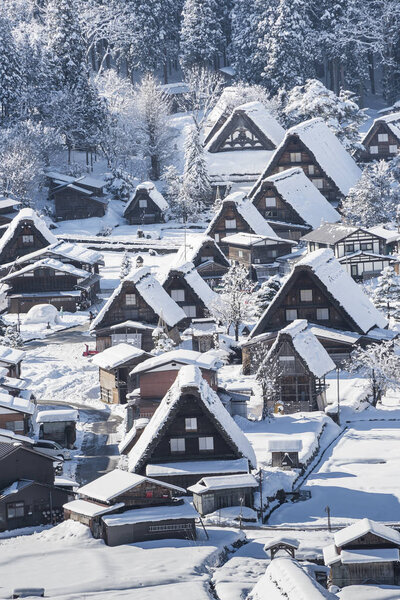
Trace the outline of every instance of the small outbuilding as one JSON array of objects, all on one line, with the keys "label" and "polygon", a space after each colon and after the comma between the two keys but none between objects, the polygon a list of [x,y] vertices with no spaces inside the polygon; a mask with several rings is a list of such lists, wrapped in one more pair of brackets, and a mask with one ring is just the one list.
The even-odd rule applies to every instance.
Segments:
[{"label": "small outbuilding", "polygon": [[88,176],[74,177],[54,172],[47,173],[49,185],[49,199],[54,200],[56,220],[73,220],[104,216],[106,212],[108,201],[103,195],[104,182]]},{"label": "small outbuilding", "polygon": [[204,477],[194,485],[187,489],[193,494],[193,503],[197,511],[202,515],[208,514],[224,508],[235,506],[244,506],[253,508],[254,492],[260,485],[251,473],[233,475]]},{"label": "small outbuilding", "polygon": [[270,553],[271,561],[276,557],[278,553],[283,552],[290,556],[290,557],[294,559],[296,550],[299,548],[299,543],[297,539],[286,537],[277,537],[272,539],[264,545],[264,550],[266,553]]},{"label": "small outbuilding", "polygon": [[124,211],[124,218],[127,219],[130,225],[139,224],[145,224],[160,223],[164,221],[164,216],[169,207],[168,203],[152,182],[144,182],[137,186],[133,194]]},{"label": "small outbuilding", "polygon": [[279,468],[285,470],[290,470],[294,468],[300,468],[301,464],[299,458],[299,454],[302,449],[302,440],[288,436],[281,438],[276,438],[268,440],[268,450],[272,456],[272,467]]},{"label": "small outbuilding", "polygon": [[76,440],[76,423],[79,419],[79,414],[77,410],[73,409],[56,409],[52,410],[43,410],[38,412],[36,418],[36,422],[39,426],[39,439],[50,440],[58,442],[61,446],[72,449]]}]

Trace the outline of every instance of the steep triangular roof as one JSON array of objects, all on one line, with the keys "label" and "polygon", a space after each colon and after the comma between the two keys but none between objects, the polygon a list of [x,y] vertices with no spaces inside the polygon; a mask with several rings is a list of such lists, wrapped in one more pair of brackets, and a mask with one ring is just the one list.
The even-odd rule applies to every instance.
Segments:
[{"label": "steep triangular roof", "polygon": [[133,283],[137,292],[152,309],[158,315],[164,320],[169,327],[174,327],[177,323],[186,318],[186,314],[167,293],[156,278],[151,274],[150,270],[144,267],[137,269],[134,267],[125,279],[123,279],[91,324],[90,329],[92,330],[100,326],[106,315],[124,289],[129,283]]},{"label": "steep triangular roof", "polygon": [[164,290],[170,276],[178,275],[182,277],[193,292],[205,306],[206,308],[217,301],[218,297],[217,293],[213,291],[200,275],[192,262],[188,262],[178,266],[172,266],[168,271],[160,273],[160,281],[164,288]]},{"label": "steep triangular roof", "polygon": [[19,258],[15,262],[4,265],[4,269],[14,264],[23,264],[35,260],[35,261],[41,259],[42,255],[47,254],[68,259],[74,261],[85,263],[93,265],[97,263],[103,264],[103,255],[97,251],[86,248],[85,247],[75,243],[60,240],[50,245],[25,255]]},{"label": "steep triangular roof", "polygon": [[37,215],[35,211],[29,208],[22,208],[10,223],[0,241],[0,256],[11,241],[12,240],[19,225],[25,221],[28,221],[43,237],[48,243],[48,245],[57,243],[58,240],[48,228],[43,219]]},{"label": "steep triangular roof", "polygon": [[343,196],[346,196],[351,188],[357,183],[361,176],[362,172],[352,157],[347,151],[333,132],[325,123],[321,118],[314,118],[294,126],[286,131],[285,137],[272,156],[263,173],[250,192],[248,196],[253,197],[262,184],[262,181],[270,174],[270,170],[285,150],[287,144],[291,137],[295,136],[300,139],[313,157],[315,161],[326,175],[337,187]]},{"label": "steep triangular roof", "polygon": [[186,241],[186,246],[181,246],[174,258],[173,263],[174,266],[179,266],[184,264],[187,262],[194,262],[205,244],[212,244],[218,258],[218,262],[223,265],[228,267],[231,265],[220,248],[213,238],[205,234],[203,235],[197,235],[187,236]]},{"label": "steep triangular roof", "polygon": [[399,546],[400,546],[400,533],[396,530],[383,524],[384,523],[377,522],[367,518],[364,518],[349,526],[342,529],[334,534],[334,539],[336,547],[341,547],[369,533],[371,533],[378,537],[391,542]]},{"label": "steep triangular roof", "polygon": [[203,377],[200,369],[192,365],[186,365],[181,368],[174,383],[164,397],[143,433],[129,454],[129,470],[136,472],[142,468],[146,461],[150,459],[163,433],[166,432],[186,393],[194,394],[205,413],[209,416],[220,433],[238,456],[247,458],[253,468],[257,465],[254,451],[245,435],[224,407],[218,396],[210,387]]},{"label": "steep triangular roof", "polygon": [[373,121],[373,123],[363,138],[361,143],[364,144],[367,142],[371,135],[379,124],[385,124],[400,143],[400,112],[395,112],[378,118]]},{"label": "steep triangular roof", "polygon": [[247,197],[243,192],[236,192],[227,196],[223,201],[219,210],[207,227],[205,234],[208,235],[213,231],[214,226],[227,206],[231,203],[233,203],[241,217],[245,220],[249,227],[251,232],[260,235],[281,240],[276,234],[258,210]]},{"label": "steep triangular roof", "polygon": [[[220,149],[229,136],[241,123],[245,123],[246,128],[254,135],[254,139],[266,150],[272,150],[280,144],[284,137],[285,131],[277,121],[265,107],[261,102],[254,101],[243,104],[235,108],[229,117],[218,131],[214,135],[207,144],[206,150],[212,153],[220,151]],[[243,148],[236,148],[240,150]]]},{"label": "steep triangular roof", "polygon": [[146,192],[150,198],[156,205],[161,211],[166,211],[169,207],[168,203],[160,192],[158,191],[153,182],[143,182],[136,187],[136,188],[125,208],[124,215],[128,213],[133,207],[137,201],[138,193],[142,191]]},{"label": "steep triangular roof", "polygon": [[322,249],[306,254],[296,265],[275,297],[260,318],[248,338],[252,338],[264,332],[264,327],[277,306],[279,306],[291,287],[293,278],[302,270],[309,272],[331,300],[338,310],[345,314],[348,322],[352,324],[354,331],[366,333],[375,326],[385,328],[387,321],[383,314],[375,307],[366,295],[360,285],[355,282],[334,256],[331,249]]},{"label": "steep triangular roof", "polygon": [[216,132],[223,124],[232,112],[234,106],[238,104],[237,99],[237,89],[233,86],[229,86],[224,88],[220,96],[215,105],[208,115],[204,127],[204,142],[206,145]]},{"label": "steep triangular roof", "polygon": [[[288,203],[303,221],[314,229],[325,223],[334,223],[340,221],[340,215],[332,206],[305,174],[302,168],[295,167],[270,176],[265,179],[262,183],[271,183],[283,200]],[[254,197],[252,202],[256,202],[256,197]],[[260,194],[262,189],[261,185]]]},{"label": "steep triangular roof", "polygon": [[335,369],[335,364],[325,349],[308,326],[308,321],[301,319],[297,319],[279,331],[278,336],[268,352],[267,357],[272,356],[278,349],[283,340],[287,337],[289,337],[297,354],[302,362],[304,362],[310,372],[317,378],[321,378],[334,369]]}]

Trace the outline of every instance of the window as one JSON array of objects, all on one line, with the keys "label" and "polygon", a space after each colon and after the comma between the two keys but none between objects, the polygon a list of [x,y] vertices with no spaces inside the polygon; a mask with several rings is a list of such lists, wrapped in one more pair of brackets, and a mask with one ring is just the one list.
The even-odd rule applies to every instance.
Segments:
[{"label": "window", "polygon": [[236,219],[226,219],[225,222],[225,227],[227,230],[232,229],[236,229]]},{"label": "window", "polygon": [[196,306],[194,305],[186,305],[182,306],[182,308],[185,313],[187,317],[192,317],[190,318],[196,317]]},{"label": "window", "polygon": [[318,189],[323,189],[324,185],[324,180],[319,178],[317,179],[312,180],[312,182],[317,188]]},{"label": "window", "polygon": [[301,153],[299,152],[291,152],[290,155],[290,161],[293,162],[301,162]]},{"label": "window", "polygon": [[282,362],[290,363],[295,361],[295,357],[293,356],[279,356],[279,360]]},{"label": "window", "polygon": [[354,251],[354,245],[353,243],[351,244],[346,244],[345,247],[345,252],[346,254],[353,253]]},{"label": "window", "polygon": [[126,294],[125,297],[125,301],[126,305],[131,306],[136,305],[137,302],[135,294]]},{"label": "window", "polygon": [[24,421],[22,420],[18,420],[14,421],[7,421],[5,424],[5,428],[10,431],[24,431]]},{"label": "window", "polygon": [[22,238],[22,242],[27,245],[29,244],[33,244],[34,240],[34,236],[32,235],[23,235]]},{"label": "window", "polygon": [[314,175],[315,173],[315,169],[314,165],[308,165],[308,174],[310,175]]},{"label": "window", "polygon": [[140,199],[139,202],[139,207],[142,208],[147,208],[147,200],[145,199]]},{"label": "window", "polygon": [[303,290],[300,290],[300,300],[303,302],[312,302],[313,298],[313,295],[312,290],[305,289],[301,289]]},{"label": "window", "polygon": [[185,418],[185,427],[186,431],[196,431],[197,429],[197,418]]},{"label": "window", "polygon": [[279,166],[278,168],[278,172],[282,172],[287,168],[284,166]]},{"label": "window", "polygon": [[213,437],[199,437],[199,450],[202,451],[210,451],[214,450],[214,442]]},{"label": "window", "polygon": [[184,301],[185,299],[185,291],[182,289],[175,289],[171,290],[171,298],[176,301]]},{"label": "window", "polygon": [[[278,251],[275,249],[270,249],[272,250],[268,250],[266,254],[268,258],[269,257],[274,258],[278,256]],[[255,261],[257,260],[256,258]]]},{"label": "window", "polygon": [[14,518],[23,517],[25,512],[24,507],[24,502],[14,502],[16,503],[11,503],[7,504],[7,518],[10,519]]},{"label": "window", "polygon": [[113,399],[112,390],[106,389],[108,388],[101,387],[100,389],[101,395],[101,399],[102,401],[107,403],[111,403]]},{"label": "window", "polygon": [[327,308],[319,308],[318,307],[316,316],[317,320],[329,320],[329,309]]},{"label": "window", "polygon": [[243,258],[243,250],[238,250],[238,256],[241,258]]},{"label": "window", "polygon": [[269,197],[265,198],[265,206],[268,207],[276,207],[277,203],[277,201],[275,197]]},{"label": "window", "polygon": [[217,242],[217,244],[220,240],[220,235],[219,233],[215,233],[214,236],[215,242]]},{"label": "window", "polygon": [[145,493],[145,497],[148,498],[153,498],[153,491],[151,490],[146,490]]},{"label": "window", "polygon": [[369,149],[370,154],[378,154],[378,146],[370,146]]},{"label": "window", "polygon": [[170,448],[171,452],[185,452],[185,439],[183,438],[171,438],[170,441]]},{"label": "window", "polygon": [[367,242],[369,243],[361,243],[360,245],[360,249],[366,251],[371,251],[373,249],[373,245],[372,242]]},{"label": "window", "polygon": [[389,145],[389,153],[394,154],[396,154],[398,150],[398,146],[396,145]]},{"label": "window", "polygon": [[286,321],[292,321],[297,319],[297,309],[286,309],[285,314],[286,312]]},{"label": "window", "polygon": [[127,343],[138,348],[142,348],[142,334],[132,333],[117,333],[111,335],[111,339],[112,345],[116,345],[120,343]]},{"label": "window", "polygon": [[386,133],[382,133],[378,134],[378,142],[388,142],[388,134]]}]

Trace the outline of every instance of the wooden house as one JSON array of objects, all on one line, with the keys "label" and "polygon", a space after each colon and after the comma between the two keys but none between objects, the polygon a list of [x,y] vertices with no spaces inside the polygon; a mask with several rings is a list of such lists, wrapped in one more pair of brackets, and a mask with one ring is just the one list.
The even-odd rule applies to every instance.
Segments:
[{"label": "wooden house", "polygon": [[219,246],[213,238],[207,235],[193,235],[187,237],[185,245],[181,247],[177,254],[173,264],[179,266],[189,262],[193,263],[202,278],[213,288],[217,285],[222,276],[229,270],[230,264],[225,255],[221,250]]},{"label": "wooden house", "polygon": [[395,112],[384,116],[381,116],[373,121],[373,123],[363,138],[361,142],[365,149],[359,153],[360,159],[365,162],[376,160],[390,160],[397,155],[400,148],[400,112]]},{"label": "wooden house", "polygon": [[173,266],[166,272],[160,272],[159,279],[164,289],[175,302],[181,307],[187,318],[179,325],[184,328],[189,324],[192,318],[203,318],[208,315],[208,311],[211,306],[215,305],[218,300],[218,295],[210,287],[204,279],[200,276],[193,263],[188,262],[179,266]]},{"label": "wooden house", "polygon": [[385,254],[392,254],[399,253],[400,249],[400,233],[399,228],[393,228],[389,229],[390,224],[386,224],[384,225],[380,225],[368,228],[368,231],[375,235],[379,236],[385,240],[386,244]]},{"label": "wooden house", "polygon": [[205,233],[214,239],[226,256],[228,253],[228,248],[227,244],[221,242],[222,239],[237,233],[252,233],[258,235],[279,239],[276,235],[273,230],[257,209],[247,198],[242,192],[236,192],[226,197],[217,213],[209,224]]},{"label": "wooden house", "polygon": [[97,298],[97,293],[100,278],[99,274],[90,272],[86,270],[77,268],[70,264],[51,258],[45,258],[26,266],[3,277],[0,281],[8,286],[6,293],[8,301],[8,311],[14,313],[27,313],[34,305],[50,303],[58,309],[62,308],[67,311],[74,312],[80,309],[88,308]]},{"label": "wooden house", "polygon": [[57,239],[47,227],[44,221],[30,208],[23,208],[11,222],[0,240],[0,264],[10,263],[22,256],[43,248],[51,244],[57,243]]},{"label": "wooden house", "polygon": [[361,171],[354,160],[323,120],[318,117],[299,124],[287,130],[285,137],[272,156],[261,176],[249,193],[250,198],[254,198],[262,186],[263,181],[270,176],[296,166],[302,168],[304,172],[325,198],[334,205],[338,204],[348,193],[351,188],[357,183],[361,176]]},{"label": "wooden house", "polygon": [[302,439],[293,438],[293,436],[285,436],[279,437],[277,436],[268,440],[268,451],[271,455],[271,461],[272,467],[284,470],[290,470],[302,467],[299,457],[299,454],[302,449]]},{"label": "wooden house", "polygon": [[9,430],[17,434],[23,435],[32,432],[32,417],[35,412],[35,404],[30,397],[30,393],[20,392],[20,395],[14,396],[10,394],[3,388],[0,392],[0,428]]},{"label": "wooden house", "polygon": [[233,263],[238,263],[246,267],[251,278],[255,281],[263,282],[272,275],[277,273],[279,269],[279,263],[275,262],[278,257],[290,254],[292,247],[296,242],[276,237],[272,237],[246,233],[238,233],[221,239],[221,242],[228,247],[228,258]]},{"label": "wooden house", "polygon": [[299,562],[290,557],[279,556],[270,562],[265,573],[258,581],[246,599],[250,600],[288,600],[291,596],[294,598],[301,598],[300,593],[306,600],[338,600],[338,596],[330,592],[317,581],[318,572],[315,572],[315,579],[309,569],[305,569]]},{"label": "wooden house", "polygon": [[400,585],[400,561],[399,557],[400,543],[400,533],[396,530],[381,523],[365,518],[335,533],[333,545],[323,548],[324,560],[326,566],[330,567],[329,584],[341,587],[353,585],[362,585],[369,582],[384,586]]},{"label": "wooden house", "polygon": [[77,489],[80,497],[64,505],[65,518],[76,520],[90,527],[92,533],[95,538],[103,538],[106,544],[111,546],[165,538],[196,538],[195,520],[198,515],[190,505],[179,497],[186,493],[184,489],[143,476],[116,469]]},{"label": "wooden house", "polygon": [[252,198],[253,203],[278,236],[298,241],[301,236],[325,223],[334,223],[340,221],[340,215],[327,200],[305,174],[301,167],[293,167],[271,176],[263,180],[257,191]]},{"label": "wooden house", "polygon": [[192,350],[203,353],[207,352],[218,347],[219,336],[224,330],[216,324],[215,318],[203,318],[201,319],[193,319],[190,328],[185,332],[190,334],[192,338]]},{"label": "wooden house", "polygon": [[179,338],[177,325],[187,317],[184,312],[168,294],[157,280],[151,273],[149,269],[143,267],[138,269],[133,269],[127,277],[123,279],[92,323],[90,330],[96,334],[96,350],[101,351],[108,347],[112,341],[112,332],[111,327],[115,325],[124,324],[123,329],[129,329],[130,334],[137,336],[135,345],[149,352],[154,346],[152,335],[154,328],[160,321],[166,324],[170,337],[178,342]]},{"label": "wooden house", "polygon": [[154,345],[153,333],[155,332],[157,326],[130,320],[112,325],[98,326],[90,332],[96,336],[96,348],[97,352],[103,352],[104,350],[121,343],[125,343],[142,349],[148,352],[153,349]]},{"label": "wooden house", "polygon": [[207,144],[215,134],[222,126],[231,114],[234,108],[240,104],[242,100],[238,100],[238,92],[236,87],[232,86],[226,86],[223,90],[215,105],[207,116],[204,128],[204,144]]},{"label": "wooden house", "polygon": [[240,506],[252,508],[254,504],[254,492],[259,487],[259,483],[251,473],[233,475],[204,477],[194,485],[187,490],[193,494],[193,504],[200,515],[205,515],[227,507]]},{"label": "wooden house", "polygon": [[325,376],[331,371],[335,369],[335,364],[325,349],[309,328],[306,320],[296,320],[280,330],[274,343],[266,355],[266,359],[271,365],[275,365],[277,370],[277,388],[275,394],[266,402],[271,412],[289,413],[319,410],[323,411],[326,407],[325,386]]},{"label": "wooden house", "polygon": [[184,365],[195,365],[200,369],[203,376],[212,389],[216,391],[218,387],[217,375],[217,371],[220,361],[218,354],[211,351],[203,354],[203,353],[182,349],[178,349],[163,353],[152,357],[139,363],[131,370],[129,374],[133,381],[135,381],[135,387],[140,387],[140,394],[138,402],[136,418],[151,418],[158,407],[161,400],[166,394],[175,381],[179,371]]},{"label": "wooden house", "polygon": [[163,399],[138,441],[129,454],[129,471],[154,477],[156,472],[161,473],[157,478],[185,488],[208,475],[224,475],[228,473],[242,473],[244,467],[243,462],[237,463],[240,458],[248,465],[255,468],[256,462],[255,453],[247,438],[223,406],[218,396],[207,383],[198,367],[191,365],[181,367],[175,382]]},{"label": "wooden house", "polygon": [[22,204],[18,201],[10,198],[3,197],[5,196],[0,195],[0,225],[7,225],[17,216],[18,212],[18,207]]},{"label": "wooden house", "polygon": [[241,185],[255,182],[277,147],[282,141],[284,137],[284,130],[262,103],[254,101],[236,107],[222,125],[208,141],[205,148],[208,167],[208,172],[213,188],[226,193],[228,183],[235,185]]},{"label": "wooden house", "polygon": [[20,378],[21,372],[21,366],[22,362],[26,355],[25,352],[17,348],[13,348],[6,346],[0,345],[0,369],[4,368],[7,369],[7,376],[14,378]]},{"label": "wooden house", "polygon": [[56,221],[84,219],[94,217],[103,217],[106,212],[108,201],[103,195],[104,182],[88,176],[83,176],[78,178],[50,171],[47,175],[49,187],[49,200],[54,200],[55,214]]},{"label": "wooden house", "polygon": [[53,458],[24,445],[20,444],[0,442],[0,531],[24,527],[49,524],[54,524],[63,518],[62,506],[71,498],[70,493],[64,489],[55,486]]},{"label": "wooden house", "polygon": [[335,256],[350,275],[357,281],[365,280],[380,274],[383,268],[397,263],[396,257],[387,254],[386,238],[368,229],[335,223],[327,223],[302,237],[303,241],[307,242],[308,252],[323,248],[330,248]]},{"label": "wooden house", "polygon": [[127,204],[124,213],[124,218],[127,219],[130,225],[139,224],[145,224],[160,223],[164,221],[164,216],[169,207],[168,203],[152,182],[144,182],[137,186],[131,198]]},{"label": "wooden house", "polygon": [[296,319],[304,319],[313,324],[344,331],[365,334],[375,327],[384,328],[387,323],[386,319],[380,311],[376,309],[360,287],[343,268],[334,256],[331,249],[320,249],[308,254],[295,265],[294,269],[261,317],[249,336],[250,340],[268,331],[278,331]]},{"label": "wooden house", "polygon": [[93,357],[92,362],[99,367],[100,393],[102,402],[117,404],[125,404],[127,401],[127,394],[137,387],[137,382],[136,377],[130,377],[130,373],[134,367],[147,359],[151,358],[151,354],[131,344],[122,342],[104,350]]},{"label": "wooden house", "polygon": [[36,416],[36,422],[39,427],[39,439],[55,441],[65,448],[73,449],[76,439],[76,423],[79,418],[79,414],[77,410],[73,409],[54,409],[52,410],[39,410]]}]

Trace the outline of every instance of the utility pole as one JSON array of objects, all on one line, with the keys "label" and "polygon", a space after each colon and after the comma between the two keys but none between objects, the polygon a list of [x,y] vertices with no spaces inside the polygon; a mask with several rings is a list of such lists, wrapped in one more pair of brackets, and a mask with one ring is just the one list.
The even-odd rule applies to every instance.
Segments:
[{"label": "utility pole", "polygon": [[327,513],[328,525],[328,529],[330,533],[331,531],[331,510],[329,506],[327,506],[325,508],[325,512]]},{"label": "utility pole", "polygon": [[260,498],[260,518],[262,524],[263,522],[263,507],[262,488],[262,470],[260,466],[259,473],[259,480]]},{"label": "utility pole", "polygon": [[337,377],[337,420],[339,427],[340,425],[340,390],[339,386],[340,376],[339,378],[340,373],[340,369],[337,365],[336,369]]}]

